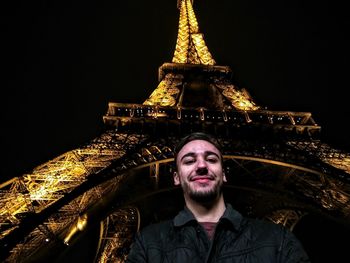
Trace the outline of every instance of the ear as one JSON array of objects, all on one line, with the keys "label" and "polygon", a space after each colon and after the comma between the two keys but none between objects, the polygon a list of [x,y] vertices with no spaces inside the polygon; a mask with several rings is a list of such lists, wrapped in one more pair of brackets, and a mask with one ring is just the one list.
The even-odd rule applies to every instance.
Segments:
[{"label": "ear", "polygon": [[174,185],[180,185],[180,180],[179,176],[177,172],[174,172],[173,175]]},{"label": "ear", "polygon": [[223,182],[227,182],[226,175],[225,176],[225,171],[223,169]]}]

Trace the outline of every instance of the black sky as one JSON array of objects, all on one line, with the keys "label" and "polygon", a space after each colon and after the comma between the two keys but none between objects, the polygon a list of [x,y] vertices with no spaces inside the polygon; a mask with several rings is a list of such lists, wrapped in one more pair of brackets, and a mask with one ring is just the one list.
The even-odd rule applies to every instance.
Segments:
[{"label": "black sky", "polygon": [[[108,101],[142,103],[156,87],[158,67],[163,63],[171,61],[177,37],[178,13],[175,0],[121,1],[52,1],[12,1],[1,8],[3,73],[1,94],[1,139],[2,157],[0,182],[14,176],[18,176],[51,159],[88,142],[99,134],[103,128],[102,116],[106,113]],[[345,149],[350,149],[348,120],[350,115],[347,94],[349,84],[348,79],[349,43],[348,36],[350,20],[346,8],[335,1],[275,0],[195,0],[194,5],[200,29],[204,34],[207,45],[218,64],[230,66],[234,74],[234,82],[239,86],[248,90],[257,104],[272,110],[311,111],[315,120],[321,127],[324,141]]]}]

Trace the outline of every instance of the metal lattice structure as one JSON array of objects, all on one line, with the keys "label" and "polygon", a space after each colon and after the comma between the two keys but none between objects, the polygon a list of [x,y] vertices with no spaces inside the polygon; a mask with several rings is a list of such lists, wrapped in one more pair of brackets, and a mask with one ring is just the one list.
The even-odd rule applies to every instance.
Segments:
[{"label": "metal lattice structure", "polygon": [[301,218],[310,212],[331,218],[336,222],[349,225],[350,213],[350,154],[320,141],[319,136],[322,128],[316,124],[310,112],[272,111],[260,108],[253,100],[247,91],[238,87],[231,82],[232,72],[228,66],[218,66],[206,46],[198,25],[190,0],[178,0],[180,14],[178,38],[172,63],[164,63],[159,69],[159,85],[143,104],[109,103],[107,112],[103,119],[106,127],[105,132],[85,145],[62,155],[41,165],[20,177],[14,178],[0,185],[0,228],[1,262],[25,262],[40,255],[41,248],[56,247],[60,244],[67,248],[88,225],[100,225],[99,243],[96,253],[95,262],[124,262],[134,233],[143,225],[169,217],[182,205],[180,190],[172,186],[173,156],[173,147],[183,135],[193,131],[206,131],[217,136],[222,145],[228,183],[225,188],[226,199],[247,215],[266,219],[287,226],[291,231]]}]

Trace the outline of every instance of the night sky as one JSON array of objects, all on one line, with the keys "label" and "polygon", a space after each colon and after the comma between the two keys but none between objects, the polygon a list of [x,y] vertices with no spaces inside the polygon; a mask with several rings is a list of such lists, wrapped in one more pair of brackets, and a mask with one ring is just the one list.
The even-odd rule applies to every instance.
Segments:
[{"label": "night sky", "polygon": [[[103,130],[102,116],[106,113],[108,101],[142,103],[157,86],[158,67],[163,63],[171,61],[176,43],[179,14],[174,0],[124,1],[12,1],[1,7],[1,23],[2,61],[1,116],[1,142],[2,154],[0,182],[27,172],[39,165],[68,151],[79,147],[99,135]],[[338,148],[350,149],[348,120],[350,115],[347,95],[349,84],[348,79],[349,43],[348,36],[350,20],[346,8],[336,1],[274,0],[195,0],[194,5],[200,29],[204,34],[207,45],[218,65],[226,65],[232,67],[235,84],[247,89],[257,104],[272,110],[286,110],[312,113],[315,120],[322,128],[322,139]]]}]

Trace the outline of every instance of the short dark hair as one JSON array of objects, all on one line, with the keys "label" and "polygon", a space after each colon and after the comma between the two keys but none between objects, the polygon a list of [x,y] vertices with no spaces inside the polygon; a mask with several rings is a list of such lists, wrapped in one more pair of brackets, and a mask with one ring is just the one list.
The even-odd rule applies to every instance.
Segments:
[{"label": "short dark hair", "polygon": [[223,163],[222,150],[221,146],[219,142],[213,135],[202,132],[194,132],[182,138],[177,144],[174,149],[174,160],[176,169],[177,169],[177,165],[176,162],[178,154],[185,145],[190,142],[196,140],[203,140],[208,142],[212,144],[219,150],[221,159],[221,163],[222,161]]}]

